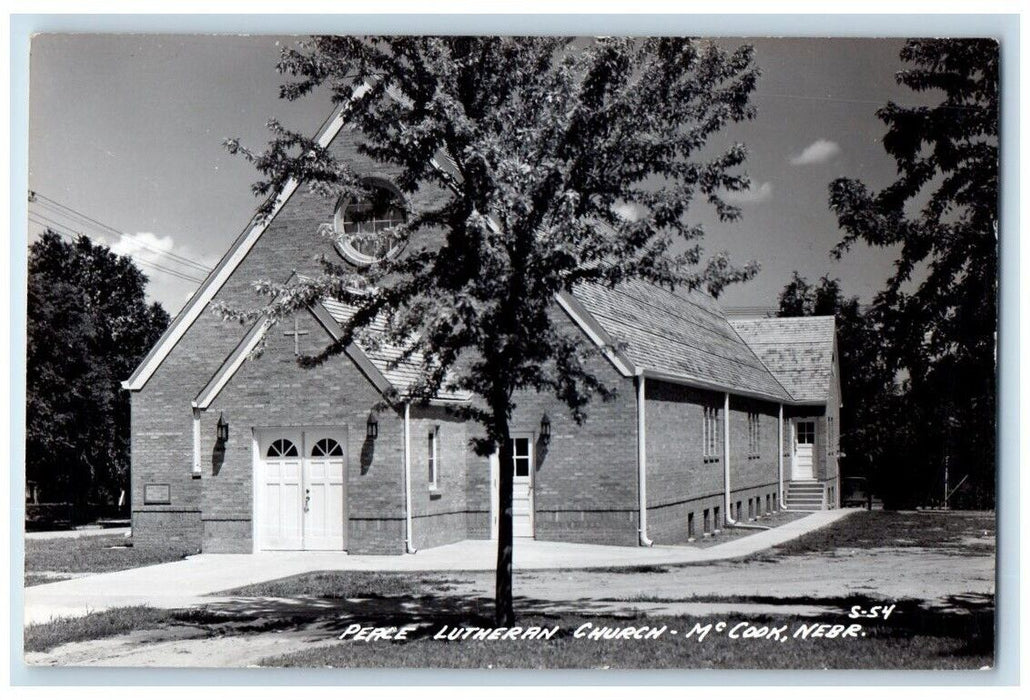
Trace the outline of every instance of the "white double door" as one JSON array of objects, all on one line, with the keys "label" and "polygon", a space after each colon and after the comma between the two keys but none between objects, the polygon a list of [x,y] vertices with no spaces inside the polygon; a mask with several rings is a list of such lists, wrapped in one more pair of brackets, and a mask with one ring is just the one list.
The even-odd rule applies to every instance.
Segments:
[{"label": "white double door", "polygon": [[345,550],[346,517],[345,442],[343,431],[327,429],[261,430],[256,436],[256,507],[258,550]]}]

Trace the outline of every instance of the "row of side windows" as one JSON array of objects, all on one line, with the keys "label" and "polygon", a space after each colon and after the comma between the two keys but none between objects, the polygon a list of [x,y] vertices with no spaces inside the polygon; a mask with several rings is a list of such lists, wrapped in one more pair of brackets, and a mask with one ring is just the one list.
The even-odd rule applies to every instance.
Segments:
[{"label": "row of side windows", "polygon": [[[704,461],[717,461],[721,453],[721,448],[719,442],[719,419],[720,413],[719,409],[713,406],[704,406],[703,411],[702,438],[703,452]],[[759,456],[761,444],[760,414],[756,412],[748,412],[748,457],[753,458]]]}]

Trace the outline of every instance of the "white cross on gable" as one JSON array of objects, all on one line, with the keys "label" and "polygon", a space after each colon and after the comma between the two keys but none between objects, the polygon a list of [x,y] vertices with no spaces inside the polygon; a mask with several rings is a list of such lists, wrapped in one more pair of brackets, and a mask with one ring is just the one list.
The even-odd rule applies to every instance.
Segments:
[{"label": "white cross on gable", "polygon": [[309,334],[309,331],[299,329],[299,322],[296,316],[293,320],[294,327],[292,331],[284,331],[284,336],[292,336],[294,341],[294,353],[296,356],[300,356],[299,347],[299,340],[300,336]]}]

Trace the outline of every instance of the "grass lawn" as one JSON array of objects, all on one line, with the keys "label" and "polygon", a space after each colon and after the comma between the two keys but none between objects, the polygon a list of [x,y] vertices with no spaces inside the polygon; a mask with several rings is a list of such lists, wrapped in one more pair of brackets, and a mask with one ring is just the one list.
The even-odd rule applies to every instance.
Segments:
[{"label": "grass lawn", "polygon": [[351,598],[376,598],[388,596],[415,595],[430,589],[435,592],[443,592],[453,589],[453,583],[458,581],[451,575],[425,573],[393,573],[350,571],[317,571],[245,586],[213,594],[217,596],[262,597],[284,597],[311,596],[330,599]]},{"label": "grass lawn", "polygon": [[[286,667],[531,668],[810,669],[981,669],[994,663],[994,604],[989,596],[965,596],[957,589],[953,606],[907,598],[895,599],[896,609],[888,619],[848,619],[852,606],[884,605],[884,600],[850,593],[846,584],[838,596],[696,594],[667,588],[668,598],[625,589],[622,597],[605,597],[604,582],[616,573],[678,576],[689,567],[639,567],[576,573],[579,588],[569,590],[564,606],[554,607],[554,601],[520,597],[516,602],[520,626],[560,627],[554,638],[533,640],[447,641],[432,638],[443,626],[490,627],[492,603],[481,579],[485,574],[450,572],[401,573],[322,571],[260,583],[215,594],[233,600],[186,612],[129,607],[25,628],[26,651],[43,651],[64,643],[143,631],[146,639],[166,639],[184,631],[195,638],[222,637],[254,640],[261,651],[245,663]],[[837,553],[842,549],[911,551],[914,558],[928,556],[914,548],[982,558],[994,553],[995,523],[993,513],[858,511],[829,526],[733,565],[746,568],[749,561],[776,561],[791,569],[791,556],[823,558],[829,567],[843,560]],[[79,541],[46,541],[32,543],[68,547],[64,566],[122,568],[160,561],[160,553],[144,553],[156,559],[108,558],[134,554],[133,550],[104,550],[103,537]],[[339,634],[355,622],[365,626],[419,625],[406,642],[336,640]],[[597,627],[667,627],[658,639],[591,640],[573,636],[585,622]],[[749,604],[768,605],[772,612],[702,614],[682,607],[639,612],[632,603],[648,603]],[[746,621],[757,626],[787,627],[783,640],[734,639],[727,634],[735,624]],[[860,635],[815,638],[792,636],[804,624],[861,625]],[[35,551],[36,570],[77,570],[54,564],[59,553]],[[727,622],[723,631],[712,631],[701,643],[686,634],[694,625]],[[774,609],[790,605],[813,605],[828,610],[818,617],[806,617],[788,609],[777,615]],[[268,651],[256,635],[289,632],[274,648],[278,656],[261,659]],[[623,608],[589,608],[601,600],[628,604]],[[261,598],[299,599],[298,608]],[[545,575],[563,577],[572,572],[550,572]],[[304,599],[324,599],[325,606]]]},{"label": "grass lawn", "polygon": [[[432,638],[442,627],[491,627],[490,619],[466,611],[419,617],[420,627],[404,642],[347,640],[264,659],[258,665],[276,667],[395,668],[503,668],[522,669],[605,668],[644,669],[909,669],[974,670],[990,666],[993,658],[993,605],[958,614],[919,609],[917,601],[902,601],[897,612],[887,621],[855,621],[843,615],[822,619],[793,616],[730,616],[722,617],[554,614],[521,616],[517,623],[520,627],[560,628],[550,640],[445,641]],[[173,638],[175,629],[189,628],[194,638],[268,634],[308,624],[314,638],[334,639],[350,621],[277,619],[194,610],[171,611],[132,606],[26,627],[25,651],[38,653],[69,642],[92,640],[133,632],[153,632],[152,639]],[[595,628],[666,627],[658,639],[593,640],[573,635],[586,622]],[[821,638],[794,636],[799,628],[823,623],[839,625],[862,624],[862,630],[851,637]],[[787,627],[782,640],[732,638],[728,631],[743,621],[757,627]],[[696,626],[725,620],[727,627],[721,632],[713,628],[702,642],[686,634]],[[400,615],[382,624],[404,624],[413,620]],[[863,603],[858,597],[847,603]]]},{"label": "grass lawn", "polygon": [[60,581],[67,580],[72,576],[46,575],[26,572],[24,578],[24,585],[27,587]]},{"label": "grass lawn", "polygon": [[173,627],[186,627],[200,631],[205,636],[232,633],[262,633],[296,624],[294,620],[287,618],[273,621],[257,620],[254,616],[219,613],[213,613],[203,609],[166,610],[144,606],[132,606],[111,609],[77,617],[58,618],[49,622],[26,626],[24,634],[24,652],[44,652],[66,643],[96,640],[136,632],[161,630]]},{"label": "grass lawn", "polygon": [[[938,614],[908,617],[906,622],[889,621],[864,626],[865,638],[793,638],[798,627],[826,622],[846,625],[855,621],[844,619],[823,620],[795,617],[764,618],[757,616],[745,620],[756,626],[787,626],[786,641],[732,638],[726,633],[745,618],[725,619],[729,624],[723,633],[712,631],[701,643],[685,634],[697,624],[715,623],[717,619],[686,616],[630,617],[564,615],[520,618],[519,626],[560,627],[558,634],[550,640],[488,641],[444,641],[431,638],[443,625],[432,624],[418,637],[405,642],[365,642],[349,640],[264,660],[260,665],[282,667],[533,668],[716,669],[981,669],[993,663],[993,614],[987,611],[950,620]],[[667,627],[659,639],[595,640],[573,637],[578,627],[586,622],[596,627]],[[490,626],[487,620],[443,621],[445,625]]]},{"label": "grass lawn", "polygon": [[66,538],[42,539],[25,538],[25,586],[37,585],[55,580],[38,576],[38,572],[96,573],[126,569],[178,560],[191,553],[179,546],[151,547],[142,548],[126,547],[127,539],[120,535],[100,535]]},{"label": "grass lawn", "polygon": [[24,637],[24,648],[26,652],[45,651],[64,643],[99,639],[142,629],[154,628],[173,619],[171,612],[143,606],[134,606],[93,613],[82,617],[60,618],[49,622],[26,626]]},{"label": "grass lawn", "polygon": [[922,547],[960,554],[990,554],[996,551],[996,521],[994,512],[928,511],[863,511],[854,513],[830,525],[778,546],[767,552],[755,554],[753,558],[766,558],[770,556],[825,553],[841,548],[856,549]]}]

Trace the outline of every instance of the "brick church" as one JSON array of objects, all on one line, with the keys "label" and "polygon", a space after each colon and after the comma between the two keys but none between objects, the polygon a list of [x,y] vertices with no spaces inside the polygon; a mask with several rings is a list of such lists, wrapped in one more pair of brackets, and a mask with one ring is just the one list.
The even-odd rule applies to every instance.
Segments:
[{"label": "brick church", "polygon": [[[446,393],[425,406],[403,401],[415,365],[396,362],[399,348],[349,346],[346,352],[314,369],[299,368],[296,356],[315,353],[338,336],[349,309],[329,299],[276,326],[260,320],[248,328],[224,321],[210,310],[218,302],[240,309],[259,306],[252,282],[320,272],[319,254],[335,255],[341,264],[361,266],[390,251],[386,231],[432,191],[405,198],[392,184],[390,168],[367,161],[355,151],[356,135],[336,115],[320,129],[318,141],[367,174],[377,202],[330,202],[292,181],[281,194],[273,217],[250,222],[125,384],[132,394],[132,529],[136,544],[176,541],[201,551],[336,550],[366,554],[401,554],[457,541],[497,537],[497,459],[477,456],[468,444],[478,427],[455,418],[449,408],[474,398]],[[673,292],[641,282],[615,287],[585,286],[555,299],[556,319],[608,351],[593,358],[595,373],[618,391],[614,401],[591,403],[585,424],[577,426],[557,399],[532,393],[519,397],[509,446],[515,460],[514,525],[516,537],[629,546],[686,543],[785,508],[808,510],[838,506],[839,371],[833,318],[827,317],[730,321],[712,298],[698,292]],[[374,410],[392,388],[401,396],[387,411]]]}]

